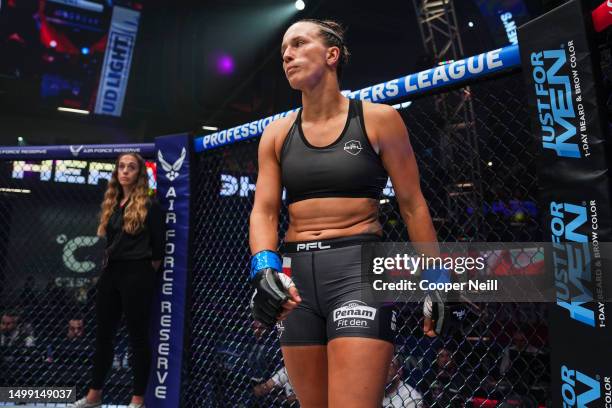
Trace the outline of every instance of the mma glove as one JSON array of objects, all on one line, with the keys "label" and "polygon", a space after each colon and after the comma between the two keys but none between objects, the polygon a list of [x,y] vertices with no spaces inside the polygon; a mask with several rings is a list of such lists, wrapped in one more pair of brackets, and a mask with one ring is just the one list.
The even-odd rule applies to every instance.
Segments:
[{"label": "mma glove", "polygon": [[251,269],[250,282],[255,290],[251,300],[251,308],[254,319],[268,327],[272,327],[276,323],[277,319],[283,308],[283,304],[289,299],[289,288],[295,285],[290,277],[282,273],[282,263],[281,258],[278,253],[268,250],[258,252],[251,257]]},{"label": "mma glove", "polygon": [[[468,310],[465,304],[458,302],[447,302],[445,293],[435,290],[429,292],[425,297],[423,305],[423,315],[433,321],[433,331],[438,336],[446,336],[460,330],[463,321],[467,315]],[[431,282],[450,282],[450,271],[442,269],[424,270],[421,276]]]},{"label": "mma glove", "polygon": [[442,297],[439,291],[433,291],[425,297],[423,308],[423,313],[425,317],[430,318],[433,322],[433,331],[438,336],[447,336],[460,330],[463,321],[467,315],[467,308],[464,303],[452,302],[445,302]]}]

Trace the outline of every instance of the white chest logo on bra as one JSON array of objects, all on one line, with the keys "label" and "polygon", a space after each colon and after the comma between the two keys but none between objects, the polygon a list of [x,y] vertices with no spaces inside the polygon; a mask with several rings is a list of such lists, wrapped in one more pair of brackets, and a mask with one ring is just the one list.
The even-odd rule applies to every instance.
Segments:
[{"label": "white chest logo on bra", "polygon": [[361,151],[362,149],[360,141],[354,140],[350,140],[345,143],[344,147],[344,151],[352,155],[358,155]]}]

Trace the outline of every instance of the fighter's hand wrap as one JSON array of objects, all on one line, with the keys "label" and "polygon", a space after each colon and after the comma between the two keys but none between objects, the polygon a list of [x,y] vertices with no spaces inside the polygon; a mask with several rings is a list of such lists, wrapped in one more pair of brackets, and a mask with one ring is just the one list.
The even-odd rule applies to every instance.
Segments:
[{"label": "fighter's hand wrap", "polygon": [[[424,317],[431,319],[433,323],[432,329],[437,336],[445,336],[460,328],[461,323],[467,313],[467,309],[465,305],[461,303],[451,302],[446,302],[446,297],[444,293],[435,290],[429,292],[424,299],[423,310]],[[424,270],[421,278],[438,283],[450,282],[450,272],[443,269]]]},{"label": "fighter's hand wrap", "polygon": [[289,288],[295,285],[291,279],[282,272],[282,263],[281,258],[278,253],[268,250],[263,250],[252,256],[251,261],[251,269],[250,280],[255,290],[251,300],[251,306],[254,319],[259,321],[269,327],[273,326],[282,310],[283,303],[289,299]]}]

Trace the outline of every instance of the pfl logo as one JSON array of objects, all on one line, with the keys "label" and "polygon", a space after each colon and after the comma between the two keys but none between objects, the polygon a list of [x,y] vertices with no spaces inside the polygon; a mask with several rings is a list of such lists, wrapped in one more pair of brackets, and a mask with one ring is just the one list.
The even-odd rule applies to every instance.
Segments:
[{"label": "pfl logo", "polygon": [[356,140],[351,140],[346,142],[344,146],[344,150],[348,153],[352,155],[357,155],[361,152],[362,148],[360,141]]},{"label": "pfl logo", "polygon": [[601,386],[599,381],[599,376],[595,379],[579,371],[570,369],[564,365],[561,368],[561,379],[563,383],[561,390],[564,408],[572,407],[583,408],[587,408],[589,403],[593,402],[601,397]]},{"label": "pfl logo", "polygon": [[299,243],[297,245],[297,251],[309,250],[313,250],[317,249],[319,250],[328,249],[332,246],[323,244],[320,240],[315,242]]}]

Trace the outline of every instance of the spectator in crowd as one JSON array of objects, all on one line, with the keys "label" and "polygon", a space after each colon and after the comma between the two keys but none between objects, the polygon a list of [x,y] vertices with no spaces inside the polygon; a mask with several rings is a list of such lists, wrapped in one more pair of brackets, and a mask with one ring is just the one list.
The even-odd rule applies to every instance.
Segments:
[{"label": "spectator in crowd", "polygon": [[504,375],[508,374],[511,370],[514,363],[518,362],[523,356],[530,357],[539,354],[539,350],[535,347],[529,344],[527,337],[522,329],[518,328],[514,333],[512,337],[512,341],[510,345],[504,349],[503,357],[500,366],[500,373]]},{"label": "spectator in crowd", "polygon": [[83,319],[79,317],[74,317],[76,318],[69,319],[68,324],[67,339],[72,340],[81,339],[84,335],[84,323]]},{"label": "spectator in crowd", "polygon": [[[253,392],[256,397],[262,397],[271,393],[275,389],[282,388],[285,394],[278,397],[282,400],[282,405],[282,406],[293,407],[298,406],[297,398],[292,387],[285,367],[283,366],[271,376],[272,377],[265,382],[257,385],[253,388]],[[281,405],[277,403],[275,406]]]},{"label": "spectator in crowd", "polygon": [[261,323],[254,320],[251,325],[255,341],[246,355],[247,361],[246,365],[248,378],[250,386],[244,389],[247,391],[244,399],[249,402],[249,407],[267,406],[260,397],[267,394],[258,395],[251,392],[251,386],[265,382],[278,366],[279,363],[274,354],[275,349],[280,352],[277,341],[276,336],[269,336],[269,330]]},{"label": "spectator in crowd", "polygon": [[273,346],[270,342],[266,341],[268,330],[262,323],[254,320],[251,325],[255,339],[255,343],[248,354],[247,361],[249,373],[248,374],[252,383],[258,383],[264,381],[270,374],[274,368],[274,365],[271,365],[270,351]]},{"label": "spectator in crowd", "polygon": [[463,407],[467,399],[468,389],[464,376],[457,370],[457,365],[450,350],[446,348],[439,348],[434,366],[427,372],[421,384],[421,391],[428,406],[432,408],[446,408]]},{"label": "spectator in crowd", "polygon": [[83,321],[83,319],[79,317],[80,318],[75,318],[68,320],[68,333],[66,333],[66,337],[71,340],[77,339],[83,337],[85,331]]},{"label": "spectator in crowd", "polygon": [[21,313],[14,310],[8,310],[1,315],[0,320],[0,384],[9,385],[24,385],[32,379],[33,374],[34,360],[41,355],[36,353],[35,341],[30,324],[21,323]]},{"label": "spectator in crowd", "polygon": [[0,322],[0,346],[5,347],[33,347],[35,344],[35,339],[31,331],[28,326],[20,323],[20,315],[15,311],[8,311],[2,314]]},{"label": "spectator in crowd", "polygon": [[387,376],[387,384],[382,406],[384,408],[421,408],[423,407],[421,394],[407,383],[403,379],[403,368],[397,355],[392,359]]},{"label": "spectator in crowd", "polygon": [[67,321],[65,334],[48,344],[46,352],[46,362],[52,362],[56,361],[65,364],[80,363],[85,364],[89,356],[88,350],[89,348],[89,341],[86,339],[84,321],[82,317],[78,316],[74,316]]},{"label": "spectator in crowd", "polygon": [[504,349],[501,363],[500,364],[500,374],[505,381],[512,385],[513,391],[521,395],[527,395],[543,385],[539,383],[546,378],[546,373],[549,362],[547,355],[534,346],[529,343],[526,332],[519,328],[513,334],[511,344]]}]

